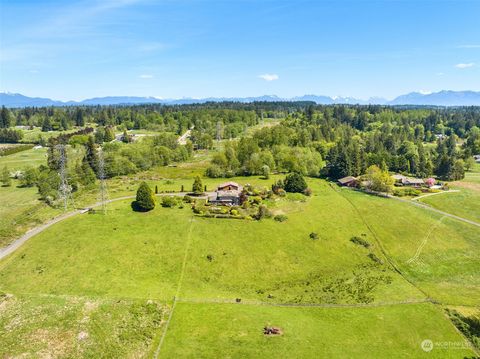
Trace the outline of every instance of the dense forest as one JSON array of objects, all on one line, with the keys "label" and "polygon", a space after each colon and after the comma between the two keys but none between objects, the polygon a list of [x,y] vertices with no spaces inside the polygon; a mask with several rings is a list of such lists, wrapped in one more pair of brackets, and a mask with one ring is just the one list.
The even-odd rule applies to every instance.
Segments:
[{"label": "dense forest", "polygon": [[346,176],[357,176],[363,174],[369,166],[375,165],[383,169],[423,177],[435,175],[440,179],[451,180],[463,178],[465,169],[469,169],[473,163],[472,155],[480,153],[480,108],[439,109],[419,108],[398,108],[375,106],[316,106],[310,105],[305,110],[291,113],[277,126],[264,128],[247,137],[226,143],[224,151],[214,157],[207,174],[212,177],[259,174],[268,170],[284,172],[298,172],[312,176],[323,176],[336,179]]},{"label": "dense forest", "polygon": [[[473,154],[480,154],[480,107],[448,108],[367,106],[334,105],[324,106],[308,102],[261,102],[248,104],[228,102],[191,105],[84,106],[12,109],[2,108],[0,114],[0,142],[18,142],[22,140],[24,129],[39,127],[44,134],[50,131],[67,131],[46,141],[41,134],[33,142],[49,146],[48,166],[25,171],[24,186],[38,184],[43,197],[54,196],[58,183],[59,154],[56,145],[62,143],[84,148],[84,156],[71,170],[72,184],[88,186],[99,177],[99,147],[104,160],[106,178],[133,173],[155,167],[188,160],[196,150],[212,148],[216,141],[221,141],[221,151],[214,153],[206,174],[211,177],[230,177],[238,175],[267,175],[272,172],[295,172],[314,177],[338,178],[365,174],[369,166],[376,165],[381,169],[425,178],[432,176],[445,180],[461,179],[473,163]],[[150,133],[140,141],[132,141],[129,130],[144,130]],[[191,138],[184,144],[179,144],[176,138],[190,128]],[[259,129],[250,133],[245,130],[259,124]],[[114,133],[124,133],[119,139]]]}]

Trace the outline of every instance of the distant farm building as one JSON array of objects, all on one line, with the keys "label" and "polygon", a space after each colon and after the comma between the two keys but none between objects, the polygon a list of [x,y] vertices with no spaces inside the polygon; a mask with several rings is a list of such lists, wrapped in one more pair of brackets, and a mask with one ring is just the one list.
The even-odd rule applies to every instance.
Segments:
[{"label": "distant farm building", "polygon": [[356,178],[352,176],[348,176],[343,178],[338,179],[338,183],[342,186],[351,187],[355,187],[357,184],[357,178]]},{"label": "distant farm building", "polygon": [[400,186],[419,187],[423,186],[425,183],[424,179],[418,178],[409,177],[399,174],[394,174],[396,175],[392,175],[392,177],[395,181],[395,185]]},{"label": "distant farm building", "polygon": [[475,155],[473,156],[475,161],[478,163],[480,163],[480,153],[479,155]]},{"label": "distant farm building", "polygon": [[217,188],[214,195],[210,197],[209,201],[216,204],[231,205],[236,205],[240,204],[240,195],[243,189],[242,186],[235,182],[225,182],[227,183],[220,184]]}]

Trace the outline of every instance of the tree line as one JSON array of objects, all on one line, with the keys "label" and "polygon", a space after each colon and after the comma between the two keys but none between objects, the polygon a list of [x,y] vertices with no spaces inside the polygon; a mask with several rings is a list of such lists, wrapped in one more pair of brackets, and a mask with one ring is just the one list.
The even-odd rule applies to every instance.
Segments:
[{"label": "tree line", "polygon": [[226,142],[222,152],[214,156],[206,174],[211,177],[229,177],[237,175],[247,175],[262,174],[266,171],[289,172],[297,172],[311,176],[322,176],[334,179],[365,174],[369,167],[376,166],[381,169],[422,177],[436,176],[445,180],[457,180],[464,177],[464,172],[473,166],[473,154],[480,154],[480,108],[475,107],[448,109],[416,108],[396,108],[381,106],[317,106],[311,105],[304,110],[291,113],[277,126],[264,128],[249,136],[245,136],[238,141]]}]

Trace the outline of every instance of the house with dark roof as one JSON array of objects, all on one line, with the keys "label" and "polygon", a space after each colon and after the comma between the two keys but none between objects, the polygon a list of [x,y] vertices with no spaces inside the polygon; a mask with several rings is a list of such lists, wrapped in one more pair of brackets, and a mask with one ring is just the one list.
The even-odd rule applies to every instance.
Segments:
[{"label": "house with dark roof", "polygon": [[240,204],[240,195],[243,189],[242,186],[235,182],[230,181],[221,184],[218,186],[214,194],[209,198],[209,202],[216,204],[225,205],[236,205]]},{"label": "house with dark roof", "polygon": [[343,178],[338,179],[338,182],[341,186],[354,187],[357,185],[357,178],[352,176],[348,176]]},{"label": "house with dark roof", "polygon": [[395,181],[395,185],[398,186],[402,186],[419,187],[423,186],[425,183],[424,179],[418,178],[409,177],[399,174],[395,174],[391,176]]}]

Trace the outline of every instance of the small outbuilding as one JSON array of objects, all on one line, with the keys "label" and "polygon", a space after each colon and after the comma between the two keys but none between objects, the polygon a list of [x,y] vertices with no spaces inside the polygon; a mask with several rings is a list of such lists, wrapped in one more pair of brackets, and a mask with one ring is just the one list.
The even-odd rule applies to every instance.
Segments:
[{"label": "small outbuilding", "polygon": [[338,179],[338,183],[342,186],[351,187],[355,187],[357,184],[357,178],[352,176],[348,176],[343,178]]}]

